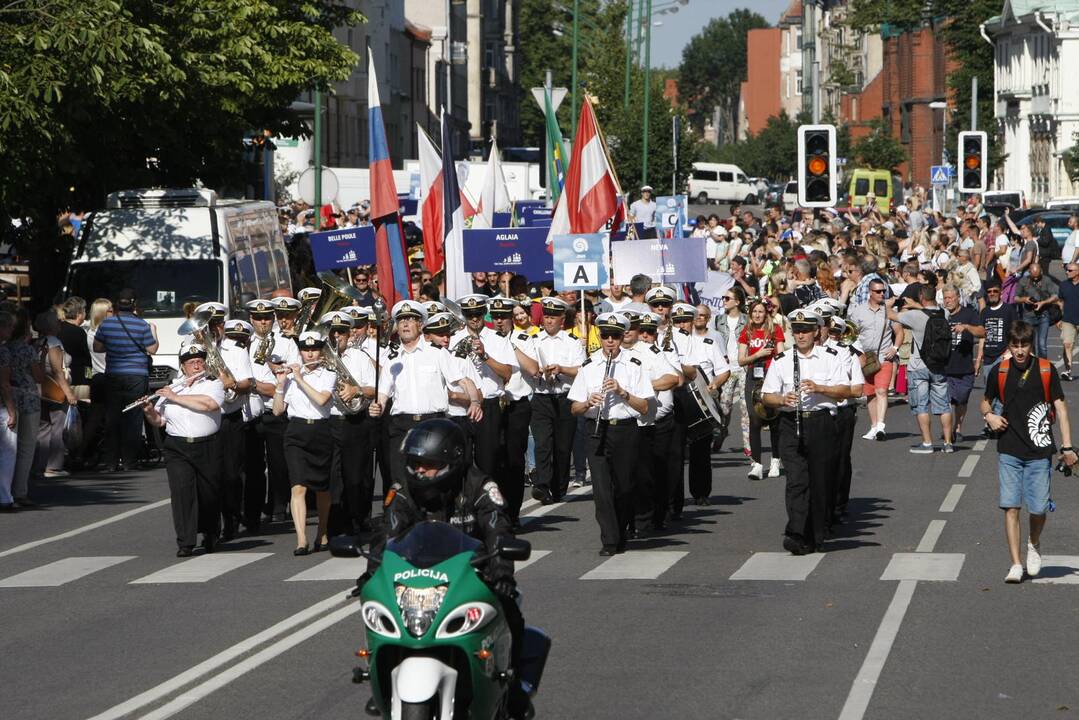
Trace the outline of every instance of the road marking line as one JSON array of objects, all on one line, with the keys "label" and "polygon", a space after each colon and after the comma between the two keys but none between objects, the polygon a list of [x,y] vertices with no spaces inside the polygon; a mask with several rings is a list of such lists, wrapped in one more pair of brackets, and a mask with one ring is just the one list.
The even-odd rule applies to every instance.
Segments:
[{"label": "road marking line", "polygon": [[898,583],[898,587],[875,635],[866,657],[852,686],[838,720],[862,720],[865,714],[882,671],[911,601],[917,582],[913,580],[903,580]]},{"label": "road marking line", "polygon": [[223,574],[272,555],[272,553],[231,553],[221,554],[203,555],[168,567],[144,577],[134,580],[129,584],[201,583],[209,581]]},{"label": "road marking line", "polygon": [[919,544],[915,550],[919,553],[928,553],[932,552],[946,524],[946,520],[931,520]]},{"label": "road marking line", "polygon": [[23,572],[0,581],[0,587],[57,587],[104,569],[135,558],[137,556],[100,556],[98,557],[70,557]]},{"label": "road marking line", "polygon": [[965,489],[966,484],[953,484],[943,501],[938,511],[942,513],[949,513],[954,511]]},{"label": "road marking line", "polygon": [[162,683],[89,719],[92,720],[117,720],[158,701],[203,676],[229,664],[234,660],[266,642],[330,610],[346,601],[346,594],[342,590],[315,604],[236,644]]},{"label": "road marking line", "polygon": [[811,572],[816,569],[824,555],[820,553],[815,553],[803,556],[793,556],[788,553],[772,552],[759,552],[753,554],[729,579],[734,581],[743,580],[788,581],[805,581]]},{"label": "road marking line", "polygon": [[945,553],[917,552],[915,553],[895,553],[881,576],[880,580],[905,580],[945,582],[953,582],[957,580],[965,559],[964,553]]},{"label": "road marking line", "polygon": [[550,550],[532,550],[530,558],[528,560],[515,562],[515,572],[519,572],[528,567],[532,564],[552,553]]},{"label": "road marking line", "polygon": [[1031,580],[1038,584],[1079,584],[1079,556],[1057,556],[1043,555],[1042,560],[1042,570],[1038,577]]},{"label": "road marking line", "polygon": [[689,553],[685,551],[635,551],[630,553],[615,555],[581,577],[582,580],[656,579]]},{"label": "road marking line", "polygon": [[346,606],[332,612],[288,635],[203,682],[186,691],[171,701],[153,711],[142,716],[140,720],[163,720],[173,716],[212,693],[333,625],[359,612],[362,606],[360,602],[353,602]]},{"label": "road marking line", "polygon": [[[527,525],[536,518],[547,514],[567,504],[567,499],[562,501],[548,505],[543,505],[525,515],[520,517],[520,521],[522,525]],[[577,488],[573,488],[569,490],[564,497],[579,496],[591,492],[591,486],[587,485]]]},{"label": "road marking line", "polygon": [[988,440],[986,439],[982,439],[977,441],[973,447],[973,452],[981,452],[985,451],[987,446]]},{"label": "road marking line", "polygon": [[327,581],[356,580],[366,569],[367,563],[365,558],[345,558],[335,557],[326,560],[315,566],[301,572],[286,579],[286,582],[305,581]]},{"label": "road marking line", "polygon": [[971,477],[971,476],[980,457],[980,455],[969,455],[965,460],[958,473],[958,477],[962,478]]},{"label": "road marking line", "polygon": [[126,511],[114,516],[53,536],[25,543],[0,552],[0,557],[4,557],[29,550],[46,544],[74,537],[78,535],[128,518],[143,512],[155,509],[169,504],[171,500],[167,498],[162,500],[151,503]]}]

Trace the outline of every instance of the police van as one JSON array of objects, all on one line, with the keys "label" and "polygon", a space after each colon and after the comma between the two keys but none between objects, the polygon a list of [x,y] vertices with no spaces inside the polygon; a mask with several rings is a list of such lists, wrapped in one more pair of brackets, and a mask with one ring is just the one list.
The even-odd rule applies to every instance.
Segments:
[{"label": "police van", "polygon": [[221,302],[236,312],[247,300],[268,296],[276,289],[291,289],[288,257],[275,206],[270,202],[219,198],[213,190],[191,188],[116,191],[108,196],[105,209],[87,215],[67,277],[65,295],[83,297],[88,304],[99,298],[113,299],[126,287],[135,290],[139,315],[155,327],[160,346],[154,357],[153,380],[170,376],[178,367],[179,327],[193,307],[207,301]]}]

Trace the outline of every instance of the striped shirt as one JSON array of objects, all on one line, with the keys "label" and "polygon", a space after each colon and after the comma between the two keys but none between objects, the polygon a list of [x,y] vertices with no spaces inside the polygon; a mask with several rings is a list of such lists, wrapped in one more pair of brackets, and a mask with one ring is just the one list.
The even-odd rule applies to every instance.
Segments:
[{"label": "striped shirt", "polygon": [[106,373],[147,376],[149,372],[149,364],[146,349],[155,343],[151,328],[147,322],[129,313],[125,313],[121,316],[108,317],[100,325],[95,335],[95,340],[104,346],[106,359]]}]

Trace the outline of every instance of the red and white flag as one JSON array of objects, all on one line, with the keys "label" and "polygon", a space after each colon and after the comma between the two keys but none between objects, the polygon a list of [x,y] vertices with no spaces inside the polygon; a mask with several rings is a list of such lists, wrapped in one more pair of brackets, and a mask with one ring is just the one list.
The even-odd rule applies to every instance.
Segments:
[{"label": "red and white flag", "polygon": [[513,209],[501,164],[500,153],[498,149],[496,140],[492,137],[492,144],[488,160],[485,177],[480,196],[480,202],[473,220],[472,228],[494,228],[494,212],[509,212]]},{"label": "red and white flag", "polygon": [[427,134],[421,127],[417,126],[418,136],[421,191],[422,200],[421,209],[421,221],[423,233],[424,265],[432,273],[440,272],[444,264],[443,240],[442,165],[440,154]]},{"label": "red and white flag", "polygon": [[548,236],[548,251],[555,235],[594,233],[605,230],[609,219],[614,218],[614,228],[620,224],[623,204],[619,202],[621,191],[617,178],[609,162],[604,140],[587,96],[582,105],[577,131],[574,139],[571,159],[566,175],[563,191],[555,207]]}]

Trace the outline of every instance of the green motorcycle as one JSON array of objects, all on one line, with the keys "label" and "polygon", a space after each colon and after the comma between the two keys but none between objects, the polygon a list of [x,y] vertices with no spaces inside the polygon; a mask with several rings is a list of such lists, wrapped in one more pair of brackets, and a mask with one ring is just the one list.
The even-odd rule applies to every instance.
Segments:
[{"label": "green motorcycle", "polygon": [[[501,602],[476,570],[497,554],[510,561],[527,560],[532,550],[528,541],[509,539],[487,554],[482,543],[447,523],[428,521],[417,524],[407,534],[386,544],[380,565],[359,593],[368,646],[358,653],[368,665],[354,669],[353,682],[371,682],[373,704],[383,718],[394,720],[450,720],[455,717],[473,720],[503,720],[507,717],[507,698],[512,683],[518,683],[530,697],[537,691],[551,643],[545,634],[536,628],[526,627],[521,643],[521,660],[518,668],[511,667],[511,633],[501,610]],[[363,555],[355,545],[336,540],[330,545],[334,555]]]}]

